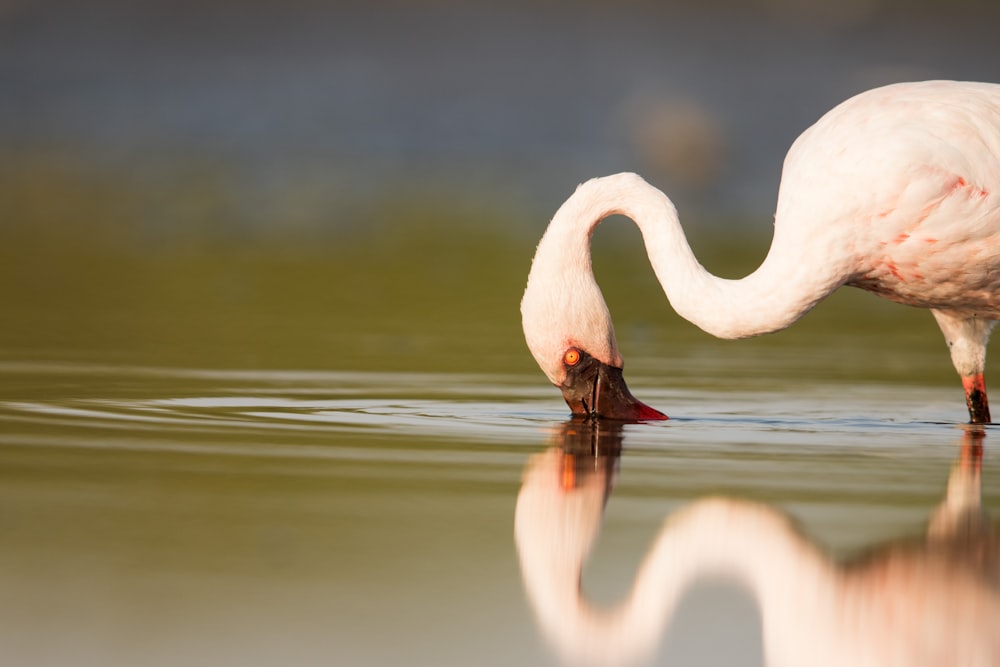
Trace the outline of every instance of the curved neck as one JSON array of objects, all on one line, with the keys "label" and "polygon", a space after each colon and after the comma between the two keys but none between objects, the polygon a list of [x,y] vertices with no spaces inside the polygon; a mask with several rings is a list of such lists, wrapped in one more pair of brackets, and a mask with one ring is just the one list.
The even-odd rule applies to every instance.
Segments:
[{"label": "curved neck", "polygon": [[740,280],[723,279],[709,273],[696,259],[681,228],[675,207],[665,195],[635,174],[623,173],[590,181],[581,185],[555,215],[536,253],[535,266],[541,261],[572,271],[593,273],[590,261],[590,239],[594,229],[607,216],[618,214],[631,218],[640,228],[652,267],[669,301],[678,314],[713,335],[723,338],[742,338],[776,331],[788,327],[846,280],[838,267],[801,261],[802,240],[793,233],[780,237],[776,235],[766,259],[754,273]]},{"label": "curved neck", "polygon": [[822,615],[830,613],[836,575],[831,563],[813,546],[795,532],[786,518],[765,506],[738,501],[712,499],[700,501],[669,520],[641,566],[628,597],[617,607],[605,611],[588,604],[580,590],[580,575],[587,553],[573,553],[573,560],[545,572],[531,573],[531,563],[523,563],[526,584],[541,625],[564,657],[577,661],[604,664],[623,664],[642,659],[654,651],[683,594],[695,582],[708,576],[724,576],[737,580],[748,588],[760,608],[764,626],[765,649],[773,656],[808,656],[822,633],[833,624]]}]

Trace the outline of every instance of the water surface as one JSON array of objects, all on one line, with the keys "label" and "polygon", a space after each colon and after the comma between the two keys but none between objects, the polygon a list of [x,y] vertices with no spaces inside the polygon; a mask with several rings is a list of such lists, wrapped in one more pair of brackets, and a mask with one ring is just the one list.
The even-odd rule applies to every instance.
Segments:
[{"label": "water surface", "polygon": [[[1,640],[14,663],[35,665],[416,664],[557,664],[561,654],[547,639],[528,599],[514,538],[514,511],[526,469],[541,454],[565,448],[565,409],[554,390],[532,375],[223,370],[14,361],[3,363],[0,447],[0,585],[5,595]],[[768,390],[747,380],[743,389],[673,389],[640,379],[635,388],[644,400],[676,416],[667,423],[626,425],[620,432],[621,451],[601,533],[583,575],[583,591],[595,605],[612,605],[624,598],[664,518],[702,497],[722,495],[765,504],[793,517],[810,540],[838,559],[852,559],[891,541],[920,536],[940,503],[967,432],[950,422],[952,396],[936,387],[838,386]],[[696,584],[683,599],[673,626],[664,626],[654,654],[686,664],[762,664],[760,619],[753,597],[730,582]],[[997,513],[997,458],[987,432],[982,463],[983,507]]]},{"label": "water surface", "polygon": [[[756,268],[767,251],[781,156],[797,134],[832,105],[865,88],[902,79],[992,77],[998,43],[982,2],[971,12],[822,2],[812,8],[678,10],[675,3],[589,3],[585,10],[512,4],[418,3],[406,8],[349,3],[145,3],[97,6],[0,2],[0,232],[0,640],[4,664],[41,666],[550,665],[577,658],[623,663],[760,665],[764,649],[762,605],[732,580],[699,580],[682,594],[675,618],[647,626],[644,642],[600,643],[601,628],[580,637],[570,613],[625,604],[653,545],[712,496],[795,522],[798,543],[856,573],[894,553],[921,554],[961,541],[964,566],[949,560],[925,581],[946,581],[991,562],[980,513],[1000,510],[994,430],[981,439],[957,425],[966,418],[961,389],[932,317],[853,291],[839,292],[787,332],[751,341],[717,342],[671,313],[632,226],[608,222],[594,237],[594,268],[612,312],[632,391],[674,419],[585,436],[525,350],[517,310],[531,256],[547,220],[578,181],[621,170],[638,170],[676,197],[700,262],[727,278]],[[689,181],[707,146],[654,142],[640,129],[671,126],[679,109],[701,118],[712,169]],[[935,611],[996,593],[996,579],[957,583]],[[573,559],[586,558],[579,587],[574,580]],[[554,625],[543,601],[561,605]],[[961,661],[949,652],[931,664]]]}]

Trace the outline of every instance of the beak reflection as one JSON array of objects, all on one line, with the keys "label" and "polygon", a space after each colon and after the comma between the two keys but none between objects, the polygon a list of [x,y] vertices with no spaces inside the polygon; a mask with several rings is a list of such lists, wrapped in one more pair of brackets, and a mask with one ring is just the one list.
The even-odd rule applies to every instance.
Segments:
[{"label": "beak reflection", "polygon": [[878,544],[864,560],[843,564],[800,533],[787,515],[765,504],[732,498],[699,499],[668,517],[641,564],[628,594],[617,604],[607,608],[590,601],[581,586],[581,571],[600,533],[605,505],[613,490],[621,454],[622,426],[615,424],[572,421],[564,425],[554,446],[529,460],[515,510],[515,539],[525,588],[540,630],[565,662],[572,664],[631,664],[648,659],[661,643],[680,598],[695,581],[720,574],[741,583],[756,600],[762,619],[764,651],[768,665],[941,665],[1000,665],[1000,543],[981,507],[980,479],[983,430],[968,430],[963,437],[961,454],[952,467],[943,501],[932,511],[927,532],[921,539]]}]

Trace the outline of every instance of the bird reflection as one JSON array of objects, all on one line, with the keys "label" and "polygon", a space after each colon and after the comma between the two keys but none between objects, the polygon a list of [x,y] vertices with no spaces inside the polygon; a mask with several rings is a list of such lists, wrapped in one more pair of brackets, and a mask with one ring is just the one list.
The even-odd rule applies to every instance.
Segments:
[{"label": "bird reflection", "polygon": [[558,444],[528,462],[516,507],[515,538],[528,597],[544,635],[566,662],[577,664],[630,664],[650,657],[668,627],[675,607],[688,587],[703,576],[724,575],[743,583],[753,596],[761,613],[766,662],[770,665],[1000,665],[1000,546],[979,503],[983,431],[966,430],[960,456],[951,469],[944,500],[932,513],[926,535],[916,540],[883,544],[859,562],[841,564],[800,533],[787,516],[767,505],[736,499],[700,499],[669,517],[640,567],[629,593],[616,607],[598,608],[581,591],[581,570],[601,527],[603,509],[613,487],[622,441],[621,425],[569,422],[558,433]]}]

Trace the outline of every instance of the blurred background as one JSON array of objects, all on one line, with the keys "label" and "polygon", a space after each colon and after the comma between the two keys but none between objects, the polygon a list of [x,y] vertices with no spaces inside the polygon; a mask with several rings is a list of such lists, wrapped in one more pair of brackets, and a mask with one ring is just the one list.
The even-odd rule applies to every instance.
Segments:
[{"label": "blurred background", "polygon": [[[675,199],[696,250],[710,269],[736,278],[754,268],[766,251],[783,155],[796,136],[833,105],[862,90],[896,81],[935,78],[996,80],[1000,61],[995,2],[968,0],[941,3],[894,0],[781,0],[681,2],[256,1],[42,2],[0,1],[0,271],[0,353],[8,357],[207,366],[486,370],[534,368],[521,342],[517,307],[535,243],[555,209],[583,179],[623,170],[638,171]],[[663,330],[703,340],[669,311],[630,224],[604,225],[598,235],[596,266],[626,345],[656,355]],[[907,331],[919,320],[920,340],[941,345],[930,318],[866,297],[850,308],[862,312],[860,330],[875,324]],[[808,319],[802,337],[852,323],[831,305],[829,318]],[[943,354],[939,377],[953,382]]]},{"label": "blurred background", "polygon": [[[0,598],[2,660],[15,665],[552,665],[555,657],[533,619],[513,541],[515,499],[538,451],[565,445],[555,426],[569,413],[524,346],[518,307],[535,247],[555,209],[586,178],[637,170],[675,200],[695,251],[710,271],[737,278],[754,269],[767,252],[783,156],[795,138],[826,111],[856,92],[914,78],[1000,80],[997,0],[407,1],[232,0],[0,1]],[[903,537],[923,536],[955,465],[980,474],[956,425],[967,419],[960,385],[930,314],[843,289],[785,333],[746,341],[717,341],[672,313],[650,269],[635,225],[614,219],[594,235],[595,271],[611,308],[631,388],[674,420],[625,427],[620,478],[583,588],[599,603],[621,600],[664,517],[700,496],[726,494],[776,506],[837,557],[854,557]],[[734,588],[696,592],[663,646],[672,664],[762,665],[760,622],[753,599]],[[983,507],[997,511],[996,448],[987,445]]]}]

